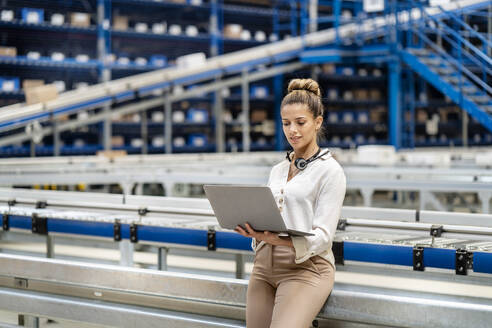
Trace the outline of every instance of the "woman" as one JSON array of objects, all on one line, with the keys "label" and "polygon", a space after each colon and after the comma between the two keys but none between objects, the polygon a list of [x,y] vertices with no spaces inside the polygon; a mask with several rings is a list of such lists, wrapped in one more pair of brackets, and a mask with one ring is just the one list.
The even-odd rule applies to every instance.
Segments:
[{"label": "woman", "polygon": [[252,246],[255,252],[254,268],[250,278],[247,296],[246,319],[248,328],[274,327],[279,328],[308,328],[324,304],[333,287],[335,269],[334,256],[331,248],[341,210],[346,188],[345,176],[341,167],[326,149],[320,149],[318,144],[323,118],[323,110],[318,83],[310,79],[296,79],[289,82],[288,91],[281,104],[281,115],[283,123],[283,131],[293,151],[289,152],[286,159],[273,167],[268,182],[283,218],[291,229],[312,232],[314,236],[282,236],[276,233],[255,231],[245,222],[245,228],[238,226],[235,230],[243,236],[253,238]]}]

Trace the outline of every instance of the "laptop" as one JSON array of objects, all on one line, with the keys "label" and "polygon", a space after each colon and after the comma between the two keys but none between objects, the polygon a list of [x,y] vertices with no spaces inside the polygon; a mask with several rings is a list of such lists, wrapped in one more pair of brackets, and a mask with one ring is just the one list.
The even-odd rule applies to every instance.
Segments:
[{"label": "laptop", "polygon": [[270,188],[266,186],[210,185],[204,185],[205,193],[210,202],[216,217],[221,227],[233,230],[239,225],[244,227],[244,223],[248,222],[253,229],[257,231],[269,231],[279,233],[285,233],[295,236],[309,236],[314,235],[313,233],[291,229],[287,227],[280,213]]}]

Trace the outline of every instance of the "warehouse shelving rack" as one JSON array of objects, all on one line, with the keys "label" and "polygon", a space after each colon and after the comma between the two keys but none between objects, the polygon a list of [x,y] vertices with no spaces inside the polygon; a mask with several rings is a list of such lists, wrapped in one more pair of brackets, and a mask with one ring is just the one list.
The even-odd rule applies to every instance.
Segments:
[{"label": "warehouse shelving rack", "polygon": [[[272,31],[272,21],[291,14],[280,8],[248,7],[243,5],[225,4],[221,1],[212,1],[198,5],[168,1],[132,0],[98,0],[87,2],[91,4],[89,12],[92,16],[91,25],[86,27],[75,27],[68,24],[57,26],[43,21],[38,24],[27,24],[18,19],[8,22],[0,22],[1,26],[20,30],[61,33],[72,38],[91,38],[91,60],[82,63],[70,58],[60,61],[55,61],[43,57],[35,61],[20,55],[14,58],[4,57],[0,58],[0,67],[7,67],[15,72],[30,67],[37,71],[33,77],[45,76],[46,70],[62,70],[84,75],[90,84],[100,81],[106,81],[112,78],[120,78],[136,73],[160,68],[150,64],[145,65],[109,63],[105,60],[106,56],[114,51],[118,43],[131,43],[135,41],[158,44],[166,46],[166,54],[171,60],[177,42],[188,42],[189,46],[185,51],[205,51],[210,57],[224,53],[265,43],[260,41],[232,39],[222,36],[224,21],[224,13],[241,23],[250,24],[253,17],[255,27],[266,29],[267,34]],[[168,16],[185,14],[197,14],[206,18],[209,29],[208,33],[202,32],[195,36],[160,34],[136,31],[132,26],[125,30],[117,30],[107,24],[111,19],[112,13],[118,13],[132,5],[131,12],[146,11],[162,11]],[[56,6],[53,2],[25,1],[17,1],[11,0],[7,4],[30,7],[45,7],[52,12]],[[69,151],[69,147],[61,147],[61,154],[76,153],[93,153],[95,149],[102,149],[101,145],[89,145],[85,147],[75,147],[73,151]],[[59,3],[65,11],[87,11],[83,1],[73,1],[69,3]],[[200,151],[204,150],[212,151],[216,148],[212,144],[205,147],[175,147],[173,151]],[[3,99],[23,100],[24,94],[21,90],[14,92],[1,92]],[[22,147],[11,147],[5,150],[12,154],[12,148],[17,149],[20,155],[26,153],[30,146],[26,144]],[[39,147],[38,154],[48,154],[53,147]],[[253,145],[253,149],[271,149],[271,145]],[[139,150],[156,148],[163,152],[165,148],[146,145]],[[106,123],[104,130],[110,130],[118,122],[112,124]],[[125,146],[117,147],[134,152],[134,147]],[[207,101],[215,108],[215,96]],[[237,97],[233,95],[226,102],[234,102]],[[211,121],[206,128],[215,123]],[[103,133],[111,134],[111,130]],[[179,129],[180,124],[174,124]],[[94,127],[101,128],[101,124]],[[256,99],[250,98],[253,103]],[[265,98],[258,101],[264,102]]]},{"label": "warehouse shelving rack", "polygon": [[[387,77],[381,79],[388,89],[388,111],[389,119],[377,127],[386,126],[386,135],[375,142],[390,143],[398,147],[411,147],[415,145],[425,145],[416,141],[416,130],[422,128],[415,122],[406,122],[405,111],[411,113],[410,118],[414,118],[416,106],[428,105],[437,106],[440,99],[430,98],[431,102],[423,101],[406,104],[400,101],[398,94],[407,95],[412,88],[405,84],[412,78],[416,81],[412,84],[415,93],[432,88],[420,78],[416,76],[412,68],[401,62],[401,54],[398,47],[403,44],[408,31],[404,24],[388,28],[392,33],[385,35],[374,35],[382,31],[376,29],[367,33],[355,33],[353,37],[342,36],[341,29],[351,23],[361,24],[364,17],[372,17],[361,12],[362,2],[329,1],[327,8],[320,6],[320,13],[324,10],[333,17],[322,17],[323,23],[336,28],[337,37],[335,42],[321,48],[312,48],[308,47],[298,56],[303,63],[313,64],[334,63],[340,65],[356,67],[372,65],[376,67],[381,67]],[[278,109],[282,93],[289,77],[305,76],[316,72],[298,71],[293,74],[287,73],[278,75],[268,82],[275,94],[273,99],[267,100],[274,103],[274,108]],[[380,101],[357,101],[334,101],[333,103],[345,109],[350,109],[354,107],[381,106]],[[312,21],[306,21],[307,2],[299,2],[299,26],[300,32],[306,32]],[[279,150],[284,149],[282,130],[279,124],[278,110],[272,114],[276,123],[275,136],[275,149]],[[335,73],[330,75],[331,80],[352,79],[355,84],[371,78],[361,76],[349,77]],[[359,129],[374,128],[375,124],[364,124],[360,125],[346,124],[346,126],[329,126],[330,129]],[[405,10],[409,7],[397,7],[388,1],[384,14],[399,10]],[[342,9],[351,10],[353,20],[342,19],[340,13]],[[220,98],[218,102],[230,102],[239,101],[235,95],[229,100]],[[220,42],[216,41],[216,51],[220,51],[220,45],[227,44],[225,39]],[[216,22],[219,26],[224,23],[219,12]],[[349,147],[357,144],[351,141],[341,145]],[[210,151],[230,148],[218,146]],[[224,5],[221,11],[226,12],[229,8]],[[475,123],[471,122],[469,126],[474,127]],[[275,10],[271,10],[270,14],[275,14]],[[372,42],[367,40],[370,34]],[[217,121],[210,121],[212,126]],[[335,7],[336,15],[332,14]],[[479,143],[487,142],[481,139]],[[291,18],[296,19],[290,12]],[[458,140],[453,144],[460,144]]]}]

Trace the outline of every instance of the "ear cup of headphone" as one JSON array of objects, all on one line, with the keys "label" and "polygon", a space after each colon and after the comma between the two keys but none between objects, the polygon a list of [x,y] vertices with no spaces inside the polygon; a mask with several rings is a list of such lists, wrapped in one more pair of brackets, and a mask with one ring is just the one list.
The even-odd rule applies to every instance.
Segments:
[{"label": "ear cup of headphone", "polygon": [[300,170],[304,170],[307,166],[308,165],[308,161],[302,158],[297,158],[294,163],[297,169],[298,168]]}]

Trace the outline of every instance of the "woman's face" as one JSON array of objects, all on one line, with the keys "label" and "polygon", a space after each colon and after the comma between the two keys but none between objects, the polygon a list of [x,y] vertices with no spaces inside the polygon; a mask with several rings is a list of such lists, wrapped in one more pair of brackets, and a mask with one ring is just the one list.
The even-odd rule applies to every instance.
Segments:
[{"label": "woman's face", "polygon": [[294,150],[299,149],[303,149],[314,142],[315,144],[317,132],[321,126],[323,120],[322,116],[318,116],[315,120],[312,113],[308,109],[307,105],[303,104],[289,104],[281,108],[281,115],[283,127],[283,131],[289,143]]}]

